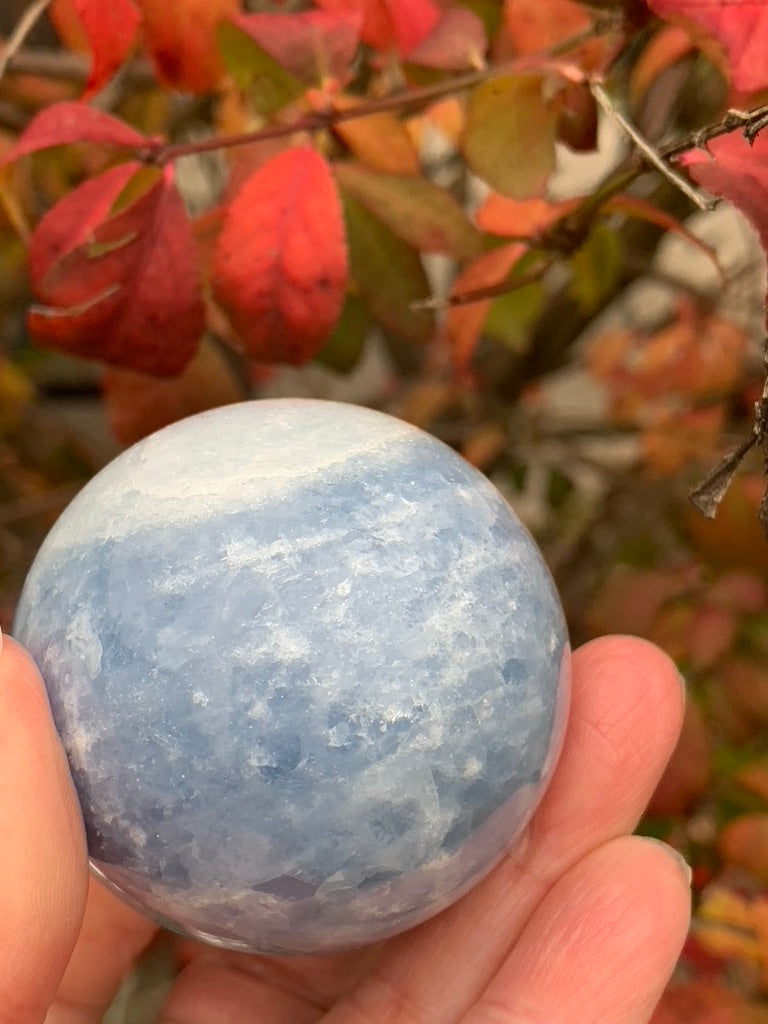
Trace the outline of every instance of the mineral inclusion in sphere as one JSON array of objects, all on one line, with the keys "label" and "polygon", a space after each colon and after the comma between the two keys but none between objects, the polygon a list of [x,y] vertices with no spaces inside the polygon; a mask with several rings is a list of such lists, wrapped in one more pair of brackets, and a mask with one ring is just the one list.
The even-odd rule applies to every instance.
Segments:
[{"label": "mineral inclusion in sphere", "polygon": [[154,434],[118,457],[82,490],[52,529],[28,575],[14,628],[41,668],[82,806],[93,870],[125,899],[172,929],[230,948],[291,953],[330,951],[372,942],[409,928],[451,904],[484,876],[519,835],[543,793],[559,750],[567,704],[568,642],[561,607],[541,555],[502,497],[487,480],[441,442],[392,417],[351,405],[309,400],[250,401],[189,418]]}]

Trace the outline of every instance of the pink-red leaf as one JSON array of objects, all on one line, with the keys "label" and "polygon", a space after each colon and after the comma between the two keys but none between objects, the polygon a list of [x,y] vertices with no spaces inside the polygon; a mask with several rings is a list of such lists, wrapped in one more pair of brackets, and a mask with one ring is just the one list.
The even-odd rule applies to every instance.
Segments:
[{"label": "pink-red leaf", "polygon": [[[191,229],[168,166],[160,179],[125,209],[108,217],[108,212],[125,183],[127,168],[117,167],[86,183],[55,206],[39,224],[30,247],[30,280],[38,304],[29,310],[28,325],[32,337],[50,348],[159,376],[176,376],[192,358],[204,324]],[[82,213],[82,226],[76,224],[76,213]]]},{"label": "pink-red leaf", "polygon": [[732,85],[738,92],[749,93],[768,87],[768,5],[754,0],[722,0],[718,3],[711,0],[648,0],[648,4],[655,13],[667,19],[685,18],[699,26],[716,38],[725,49],[730,67]]},{"label": "pink-red leaf", "polygon": [[32,119],[15,144],[0,158],[0,167],[40,150],[64,144],[91,142],[132,149],[147,143],[147,138],[122,121],[84,103],[65,101],[45,108]]},{"label": "pink-red leaf", "polygon": [[444,10],[439,21],[433,31],[414,49],[408,53],[408,62],[418,65],[448,71],[458,71],[480,67],[487,48],[487,38],[483,23],[477,15],[465,8],[457,6]]},{"label": "pink-red leaf", "polygon": [[380,52],[395,48],[401,56],[406,57],[422,43],[436,27],[440,19],[440,10],[432,0],[315,0],[316,6],[328,12],[358,12],[362,17],[361,36],[364,42]]},{"label": "pink-red leaf", "polygon": [[306,82],[315,82],[330,76],[338,81],[346,81],[350,75],[350,68],[358,47],[363,14],[358,10],[340,11],[309,10],[295,13],[256,13],[235,15],[231,20],[287,71]]},{"label": "pink-red leaf", "polygon": [[763,249],[768,253],[768,132],[760,133],[751,146],[739,131],[710,140],[707,151],[691,150],[683,156],[681,161],[687,168],[694,180],[715,195],[732,203],[748,218],[759,235]]},{"label": "pink-red leaf", "polygon": [[89,235],[109,214],[117,198],[130,179],[139,169],[141,165],[133,160],[113,168],[85,182],[62,199],[42,218],[31,237],[28,255],[29,276],[33,290],[37,293],[44,287],[45,277],[63,256],[85,242]]},{"label": "pink-red leaf", "polygon": [[311,358],[327,339],[341,311],[347,282],[347,259],[342,214],[332,175],[325,160],[311,147],[305,146],[284,151],[257,170],[246,182],[228,208],[214,256],[213,283],[215,296],[227,313],[247,355],[262,361],[300,364]]},{"label": "pink-red leaf", "polygon": [[134,44],[141,16],[132,0],[59,0],[53,7],[54,25],[59,17],[64,22],[68,14],[62,9],[57,16],[56,10],[68,7],[74,11],[82,26],[91,55],[91,65],[83,97],[88,97],[99,91],[112,77],[129,54]]}]

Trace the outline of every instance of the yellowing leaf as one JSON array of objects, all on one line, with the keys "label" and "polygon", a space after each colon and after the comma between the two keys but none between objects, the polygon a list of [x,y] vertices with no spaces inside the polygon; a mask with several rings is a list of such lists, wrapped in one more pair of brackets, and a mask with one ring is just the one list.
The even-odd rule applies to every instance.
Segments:
[{"label": "yellowing leaf", "polygon": [[467,121],[462,140],[462,148],[470,169],[496,191],[512,199],[525,199],[541,195],[555,166],[555,140],[557,124],[557,111],[543,97],[544,80],[538,75],[511,75],[492,79],[476,87],[470,95],[467,108]]},{"label": "yellowing leaf", "polygon": [[417,251],[395,235],[350,194],[342,190],[352,280],[375,319],[387,330],[406,340],[423,343],[431,337],[434,327],[432,311],[416,305],[430,297],[430,287]]},{"label": "yellowing leaf", "polygon": [[618,238],[615,232],[603,225],[596,224],[590,232],[584,244],[575,252],[570,261],[572,276],[570,287],[570,294],[577,302],[582,312],[588,315],[599,309],[603,299],[612,293],[620,268],[620,254]]},{"label": "yellowing leaf", "polygon": [[20,424],[24,410],[33,397],[34,389],[26,376],[7,359],[0,359],[0,436],[16,430]]}]

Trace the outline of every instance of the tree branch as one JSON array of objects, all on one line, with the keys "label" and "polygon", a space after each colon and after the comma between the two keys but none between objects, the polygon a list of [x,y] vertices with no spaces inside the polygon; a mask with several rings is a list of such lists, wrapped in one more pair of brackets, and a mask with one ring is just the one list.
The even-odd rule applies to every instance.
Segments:
[{"label": "tree branch", "polygon": [[0,56],[0,79],[4,76],[11,60],[21,47],[25,39],[32,30],[38,20],[50,5],[51,0],[35,0],[24,13],[13,30]]},{"label": "tree branch", "polygon": [[608,94],[600,83],[593,80],[589,84],[592,95],[601,108],[621,127],[648,162],[667,178],[701,210],[713,210],[715,205],[714,201],[702,195],[690,182],[687,178],[670,166],[665,158],[623,115],[616,107]]}]

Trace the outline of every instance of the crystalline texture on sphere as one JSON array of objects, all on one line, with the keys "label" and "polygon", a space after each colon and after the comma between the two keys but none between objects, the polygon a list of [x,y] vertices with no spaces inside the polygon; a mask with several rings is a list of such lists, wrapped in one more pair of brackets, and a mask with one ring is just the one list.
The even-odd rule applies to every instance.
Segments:
[{"label": "crystalline texture on sphere", "polygon": [[329,951],[374,941],[409,927],[449,905],[484,876],[516,839],[541,798],[559,750],[568,697],[568,643],[561,607],[546,567],[531,539],[492,484],[439,441],[387,415],[340,403],[291,399],[248,402],[192,417],[156,433],[119,456],[84,488],[53,527],[28,575],[13,628],[41,668],[83,810],[93,868],[123,897],[171,928],[232,948],[280,952]]}]

